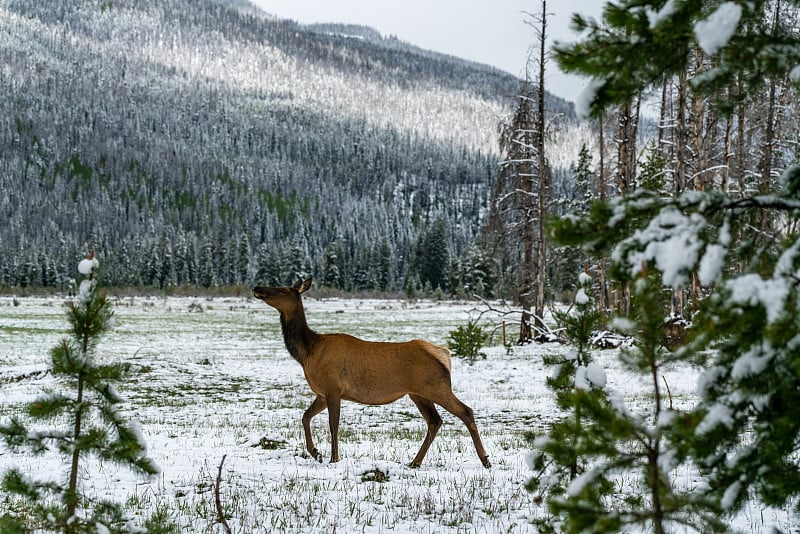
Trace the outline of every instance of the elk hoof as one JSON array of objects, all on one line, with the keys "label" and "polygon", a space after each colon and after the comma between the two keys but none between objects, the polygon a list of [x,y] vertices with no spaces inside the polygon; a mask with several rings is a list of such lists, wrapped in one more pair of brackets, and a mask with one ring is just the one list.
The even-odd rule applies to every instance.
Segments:
[{"label": "elk hoof", "polygon": [[309,451],[312,457],[316,460],[321,463],[323,462],[323,457],[321,453],[316,449],[312,449],[314,450]]},{"label": "elk hoof", "polygon": [[409,467],[413,469],[417,469],[421,467],[421,464],[413,461],[409,464]]},{"label": "elk hoof", "polygon": [[491,463],[489,460],[488,456],[484,456],[486,457],[481,458],[482,463],[485,468],[491,468]]}]

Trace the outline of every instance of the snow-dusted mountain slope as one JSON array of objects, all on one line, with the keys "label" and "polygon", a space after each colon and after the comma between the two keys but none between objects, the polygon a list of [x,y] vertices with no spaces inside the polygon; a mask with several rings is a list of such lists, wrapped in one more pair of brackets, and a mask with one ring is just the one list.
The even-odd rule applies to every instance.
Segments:
[{"label": "snow-dusted mountain slope", "polygon": [[[7,96],[0,100],[0,219],[8,222],[0,228],[0,285],[53,284],[80,253],[93,248],[108,259],[109,284],[234,284],[270,277],[287,278],[299,270],[320,273],[332,254],[349,280],[355,280],[381,246],[395,287],[409,276],[415,246],[433,220],[445,220],[451,255],[463,253],[478,232],[498,163],[496,123],[508,113],[518,80],[495,69],[421,50],[363,29],[328,25],[308,27],[264,15],[244,1],[180,0],[41,0],[0,0],[0,91]],[[572,106],[553,96],[549,106],[569,117]],[[248,260],[234,262],[224,260],[235,254]]]}]

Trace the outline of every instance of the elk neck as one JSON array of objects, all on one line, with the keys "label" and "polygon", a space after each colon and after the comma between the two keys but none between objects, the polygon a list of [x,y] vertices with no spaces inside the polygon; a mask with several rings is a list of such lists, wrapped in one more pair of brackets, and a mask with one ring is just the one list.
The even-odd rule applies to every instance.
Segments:
[{"label": "elk neck", "polygon": [[282,312],[281,311],[280,318],[284,340],[287,349],[293,358],[303,365],[310,356],[319,334],[310,329],[307,323],[303,307],[301,306],[291,314]]}]

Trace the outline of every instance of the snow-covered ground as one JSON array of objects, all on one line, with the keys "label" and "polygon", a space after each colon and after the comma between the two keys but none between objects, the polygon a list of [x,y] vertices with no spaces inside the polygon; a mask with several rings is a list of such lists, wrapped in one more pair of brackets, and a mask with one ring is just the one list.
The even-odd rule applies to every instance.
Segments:
[{"label": "snow-covered ground", "polygon": [[[127,397],[126,414],[141,423],[151,456],[162,468],[161,476],[147,482],[111,465],[88,463],[82,479],[89,493],[125,503],[132,514],[148,515],[158,508],[167,510],[186,532],[218,532],[213,488],[222,458],[221,499],[232,532],[300,531],[311,532],[535,532],[530,520],[545,513],[524,487],[531,474],[524,459],[530,449],[525,433],[542,433],[555,415],[555,402],[544,381],[550,371],[542,363],[542,354],[567,349],[554,343],[515,348],[511,355],[498,346],[487,349],[488,358],[472,364],[453,358],[454,393],[473,409],[493,467],[484,470],[461,421],[442,410],[445,423],[419,470],[407,467],[422,442],[426,424],[407,397],[392,405],[375,407],[343,403],[340,427],[340,463],[318,463],[305,453],[300,417],[313,399],[300,367],[284,350],[276,311],[253,299],[115,298],[116,326],[98,347],[97,358],[129,362],[137,372],[118,389]],[[61,297],[0,301],[0,421],[4,422],[25,403],[57,384],[48,372],[49,351],[64,336],[68,327]],[[305,298],[309,325],[319,332],[344,331],[367,339],[397,341],[422,337],[443,345],[450,331],[467,322],[473,303],[369,300],[319,300]],[[647,405],[648,387],[620,367],[614,351],[601,351],[594,357],[607,373],[607,388],[622,392],[631,408]],[[731,524],[747,532],[796,531],[800,525],[787,511],[765,509],[753,502]],[[56,456],[34,457],[11,453],[0,444],[0,472],[14,466],[34,477],[62,476],[64,463]],[[676,407],[688,407],[694,402],[697,372],[687,366],[664,370]],[[315,418],[311,425],[319,450],[330,453],[326,411]],[[692,484],[693,472],[677,472],[675,483]],[[376,468],[389,477],[381,483],[370,478]]]}]

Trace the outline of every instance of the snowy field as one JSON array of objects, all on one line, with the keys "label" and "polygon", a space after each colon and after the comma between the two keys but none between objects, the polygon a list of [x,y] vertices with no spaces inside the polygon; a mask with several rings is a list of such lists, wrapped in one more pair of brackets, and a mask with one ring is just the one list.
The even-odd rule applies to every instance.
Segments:
[{"label": "snowy field", "polygon": [[[97,358],[129,362],[139,372],[118,387],[127,399],[127,417],[141,422],[151,457],[161,466],[162,474],[149,482],[109,465],[87,463],[82,481],[89,493],[124,503],[132,515],[145,515],[164,508],[185,532],[223,532],[216,520],[213,486],[222,457],[221,500],[232,531],[239,533],[278,531],[329,532],[536,532],[529,520],[545,514],[523,487],[531,474],[524,460],[529,449],[525,432],[541,433],[555,416],[553,395],[546,387],[542,354],[567,349],[555,344],[526,346],[507,354],[502,346],[487,348],[488,358],[471,365],[453,358],[453,389],[459,398],[472,407],[493,467],[484,470],[461,421],[441,410],[445,423],[419,470],[407,468],[424,438],[425,424],[413,403],[405,398],[392,405],[377,407],[343,403],[340,427],[340,463],[317,463],[305,451],[300,417],[314,397],[305,382],[301,368],[284,350],[276,311],[253,299],[113,298],[117,326],[100,344]],[[22,298],[15,307],[10,298],[0,296],[0,421],[4,422],[24,404],[56,384],[48,370],[49,350],[64,336],[68,327],[62,298]],[[473,304],[363,300],[319,300],[305,298],[309,326],[320,332],[342,331],[372,340],[399,341],[421,337],[444,345],[449,331],[467,322]],[[744,532],[798,531],[800,524],[785,511],[765,509],[752,502],[731,524]],[[632,410],[647,404],[647,387],[621,370],[613,350],[595,355],[608,374],[608,388],[623,392]],[[0,472],[14,465],[34,477],[61,476],[63,465],[58,457],[30,457],[10,453],[0,444]],[[696,370],[685,367],[664,370],[676,407],[689,407],[694,401]],[[311,426],[319,450],[330,454],[326,411],[314,419]],[[695,476],[689,471],[674,473],[675,483],[693,485]],[[637,486],[621,481],[621,491],[638,491]],[[376,469],[389,476],[385,481],[373,480]]]}]

